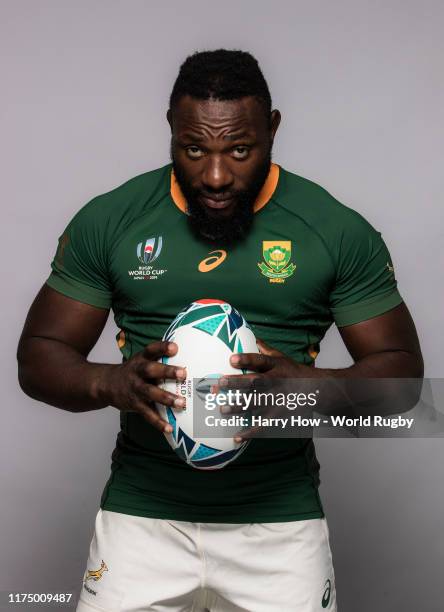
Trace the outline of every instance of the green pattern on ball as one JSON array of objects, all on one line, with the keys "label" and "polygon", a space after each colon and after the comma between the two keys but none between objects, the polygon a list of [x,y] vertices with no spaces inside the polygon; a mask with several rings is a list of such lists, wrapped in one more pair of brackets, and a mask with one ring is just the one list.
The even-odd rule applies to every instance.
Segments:
[{"label": "green pattern on ball", "polygon": [[206,320],[200,322],[193,326],[196,328],[206,332],[211,335],[215,335],[214,334],[221,323],[224,319],[226,315],[219,315]]}]

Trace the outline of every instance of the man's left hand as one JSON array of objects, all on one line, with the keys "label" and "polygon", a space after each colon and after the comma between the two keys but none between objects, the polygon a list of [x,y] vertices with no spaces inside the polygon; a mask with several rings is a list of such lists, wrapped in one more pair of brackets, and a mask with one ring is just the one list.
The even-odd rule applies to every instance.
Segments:
[{"label": "man's left hand", "polygon": [[230,364],[234,367],[243,370],[251,371],[253,373],[236,375],[224,375],[219,382],[219,386],[224,387],[238,384],[244,387],[251,383],[259,382],[261,378],[288,378],[309,377],[309,371],[307,367],[298,363],[278,350],[271,347],[261,340],[257,338],[257,343],[260,353],[243,353],[232,355],[230,359]]},{"label": "man's left hand", "polygon": [[[277,392],[279,384],[279,379],[296,378],[309,378],[313,368],[298,363],[280,351],[271,347],[258,338],[257,343],[260,353],[243,353],[232,355],[229,363],[234,367],[250,373],[235,375],[225,375],[218,381],[217,390],[236,389],[251,393],[255,390],[270,392]],[[271,417],[281,415],[283,408],[279,407],[276,413],[276,407],[269,406],[265,409],[260,406],[260,412],[265,416]],[[235,438],[237,442],[254,436],[258,428],[249,428],[238,433]],[[220,410],[225,414],[243,413],[242,405],[233,405]]]}]

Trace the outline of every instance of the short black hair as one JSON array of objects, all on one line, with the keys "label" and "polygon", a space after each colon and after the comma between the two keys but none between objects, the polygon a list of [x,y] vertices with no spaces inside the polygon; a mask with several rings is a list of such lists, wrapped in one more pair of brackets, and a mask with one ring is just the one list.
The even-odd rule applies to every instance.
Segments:
[{"label": "short black hair", "polygon": [[268,116],[271,112],[272,103],[269,88],[257,61],[248,51],[219,49],[211,51],[196,52],[188,57],[181,66],[170,97],[170,108],[172,109],[182,96],[188,95],[199,100],[207,100],[211,98],[219,100],[233,100],[248,96],[253,96],[262,104]]}]

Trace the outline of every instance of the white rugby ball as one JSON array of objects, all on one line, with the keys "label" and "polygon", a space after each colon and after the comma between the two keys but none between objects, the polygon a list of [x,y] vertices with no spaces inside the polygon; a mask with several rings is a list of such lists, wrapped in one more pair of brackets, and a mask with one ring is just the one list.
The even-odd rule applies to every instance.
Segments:
[{"label": "white rugby ball", "polygon": [[218,378],[224,374],[239,374],[243,372],[231,366],[229,359],[233,353],[259,353],[254,334],[240,313],[232,306],[224,301],[216,299],[200,299],[191,303],[177,315],[163,336],[163,340],[175,342],[178,346],[178,352],[172,357],[163,357],[161,362],[186,367],[187,378],[183,383],[168,379],[158,386],[168,391],[186,398],[186,410],[157,404],[157,408],[162,417],[174,428],[171,434],[164,434],[178,456],[192,466],[199,469],[219,469],[236,459],[250,442],[235,443],[232,437],[222,438],[201,438],[193,436],[193,379],[208,378]]}]

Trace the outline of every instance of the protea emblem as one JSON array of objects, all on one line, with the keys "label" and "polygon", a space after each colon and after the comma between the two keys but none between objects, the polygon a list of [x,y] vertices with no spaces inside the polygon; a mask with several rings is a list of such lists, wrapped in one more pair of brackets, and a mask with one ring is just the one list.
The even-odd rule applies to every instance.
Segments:
[{"label": "protea emblem", "polygon": [[145,265],[154,262],[159,256],[161,252],[162,248],[162,236],[147,239],[145,242],[140,242],[137,246],[137,256],[140,262]]},{"label": "protea emblem", "polygon": [[258,267],[263,275],[269,278],[269,282],[282,283],[295,272],[296,266],[294,263],[290,263],[291,257],[291,241],[263,241],[263,256],[264,262],[258,263]]}]

